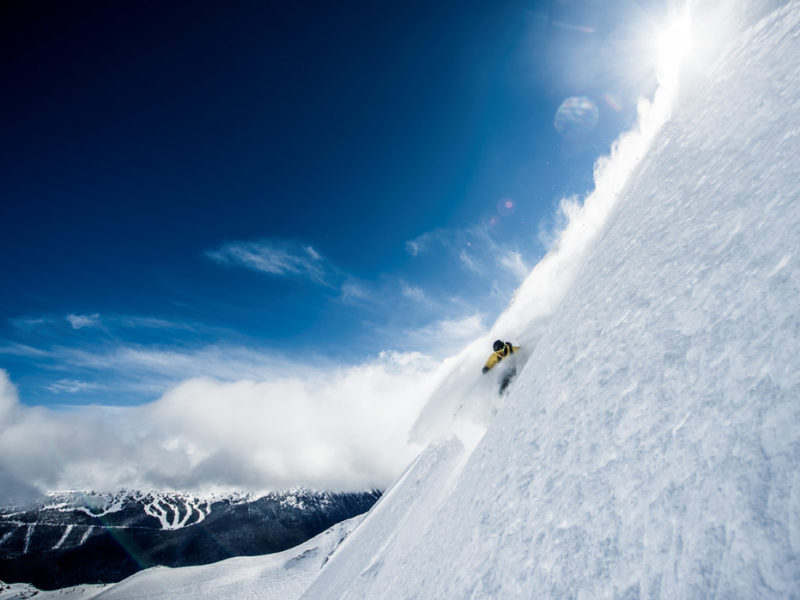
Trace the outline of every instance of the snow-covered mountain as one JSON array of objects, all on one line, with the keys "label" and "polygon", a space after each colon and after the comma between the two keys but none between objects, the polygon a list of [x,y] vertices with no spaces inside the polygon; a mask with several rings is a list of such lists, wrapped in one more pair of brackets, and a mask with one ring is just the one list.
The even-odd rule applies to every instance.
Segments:
[{"label": "snow-covered mountain", "polygon": [[[307,599],[500,598],[800,598],[800,115],[800,2],[697,2],[692,16],[697,42],[720,41],[684,89],[660,96],[642,114],[641,128],[620,143],[605,173],[622,174],[619,164],[632,166],[625,180],[599,177],[598,188],[562,238],[562,244],[534,269],[492,334],[528,345],[531,355],[496,415],[474,408],[468,412],[488,423],[485,435],[472,434],[455,412],[486,403],[491,394],[462,392],[460,409],[444,388],[425,411],[415,433],[432,441],[341,547],[304,595]],[[645,139],[652,121],[668,114],[672,113]],[[569,284],[549,297],[554,281]],[[645,150],[640,157],[626,155],[632,148]],[[464,355],[478,365],[476,350]]]},{"label": "snow-covered mountain", "polygon": [[180,566],[205,564],[236,556],[247,556],[279,552],[300,544],[336,523],[366,512],[379,496],[378,492],[336,493],[296,490],[262,495],[207,495],[122,491],[112,494],[68,492],[51,494],[38,504],[29,507],[0,509],[0,580],[31,583],[41,588],[50,589],[81,584],[116,582],[133,573],[153,565]]},{"label": "snow-covered mountain", "polygon": [[357,525],[364,516],[360,515],[339,523],[303,544],[283,552],[263,556],[231,558],[211,565],[177,568],[154,567],[133,575],[120,584],[102,585],[83,585],[51,591],[42,591],[28,584],[0,584],[0,600],[49,600],[87,600],[91,598],[101,598],[107,600],[140,600],[144,598],[161,598],[193,600],[218,600],[224,598],[258,598],[262,600],[285,600],[298,597],[317,574],[340,543]]},{"label": "snow-covered mountain", "polygon": [[[692,11],[699,64],[691,66],[691,77],[676,89],[674,73],[667,73],[653,102],[642,106],[640,125],[620,141],[613,156],[598,168],[596,191],[576,213],[558,245],[534,269],[492,331],[445,364],[439,385],[412,433],[426,448],[328,557],[310,568],[322,570],[282,598],[334,599],[549,598],[800,598],[800,147],[800,0],[695,0]],[[237,559],[154,580],[159,570],[142,573],[103,592],[100,598],[265,597],[287,568],[260,572]],[[495,381],[478,373],[494,336],[509,339],[525,347],[524,363],[504,400],[498,399]]]}]

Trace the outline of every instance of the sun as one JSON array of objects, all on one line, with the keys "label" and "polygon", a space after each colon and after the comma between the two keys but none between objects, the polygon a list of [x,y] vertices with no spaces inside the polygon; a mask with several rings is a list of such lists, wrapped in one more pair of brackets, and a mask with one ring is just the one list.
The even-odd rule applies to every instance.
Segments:
[{"label": "sun", "polygon": [[656,35],[654,46],[657,76],[660,84],[672,82],[677,78],[682,65],[690,53],[692,46],[692,22],[688,8],[672,17],[665,28]]}]

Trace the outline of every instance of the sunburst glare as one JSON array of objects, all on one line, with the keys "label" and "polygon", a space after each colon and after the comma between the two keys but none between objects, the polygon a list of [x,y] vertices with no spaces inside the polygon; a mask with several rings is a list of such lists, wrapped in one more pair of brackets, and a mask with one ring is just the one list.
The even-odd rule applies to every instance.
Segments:
[{"label": "sunburst glare", "polygon": [[655,54],[655,62],[658,80],[661,85],[674,83],[677,79],[682,65],[689,54],[692,46],[692,23],[690,11],[687,5],[682,11],[671,18],[667,25],[655,38],[654,50]]}]

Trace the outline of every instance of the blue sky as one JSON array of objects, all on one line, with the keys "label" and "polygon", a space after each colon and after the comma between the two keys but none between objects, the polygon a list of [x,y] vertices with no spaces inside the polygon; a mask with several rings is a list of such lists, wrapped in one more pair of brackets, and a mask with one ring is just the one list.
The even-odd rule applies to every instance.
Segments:
[{"label": "blue sky", "polygon": [[[634,120],[636,99],[654,89],[653,75],[632,60],[657,3],[549,0],[545,2],[338,3],[172,2],[89,2],[70,5],[33,1],[4,3],[1,29],[4,85],[0,108],[8,118],[2,133],[0,199],[0,365],[17,387],[23,405],[132,405],[155,400],[177,383],[203,374],[222,381],[264,380],[296,365],[356,365],[389,350],[422,352],[437,360],[483,331],[502,310],[528,270],[546,251],[560,200],[592,189],[592,164]],[[578,97],[598,111],[564,122],[579,129],[557,131],[554,123],[561,102]]]}]

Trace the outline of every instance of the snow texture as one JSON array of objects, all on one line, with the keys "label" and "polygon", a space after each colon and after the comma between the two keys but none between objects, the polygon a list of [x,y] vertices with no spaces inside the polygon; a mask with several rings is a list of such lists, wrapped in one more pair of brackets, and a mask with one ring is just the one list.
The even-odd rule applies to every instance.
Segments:
[{"label": "snow texture", "polygon": [[[583,245],[564,293],[535,322],[507,316],[520,313],[513,305],[498,324],[528,327],[530,357],[476,447],[444,434],[442,415],[458,403],[434,398],[416,426],[417,434],[434,440],[333,557],[304,598],[800,598],[800,238],[800,1],[766,4],[729,3],[728,38],[701,75],[670,101],[672,118],[659,123],[649,147],[605,210],[596,239]],[[700,5],[707,15],[720,15],[715,4]],[[524,284],[516,303],[529,304]],[[488,393],[472,380],[462,385]],[[458,418],[449,423],[458,435]]]},{"label": "snow texture", "polygon": [[359,516],[338,524],[301,545],[284,552],[262,556],[232,558],[210,565],[172,569],[164,567],[157,567],[140,572],[96,595],[97,600],[204,600],[233,599],[288,600],[299,597],[334,550],[364,516]]},{"label": "snow texture", "polygon": [[95,597],[107,587],[104,585],[85,585],[73,587],[52,591],[42,591],[31,585],[18,583],[12,584],[5,584],[0,581],[0,600],[27,600],[31,599],[40,600],[88,600]]},{"label": "snow texture", "polygon": [[0,584],[0,600],[22,600],[26,598],[85,600],[96,598],[100,600],[204,600],[235,599],[284,600],[298,598],[317,574],[335,549],[357,525],[364,516],[360,515],[336,525],[301,545],[283,552],[262,556],[232,558],[209,565],[178,568],[156,567],[142,571],[116,584],[106,585],[86,585],[52,591],[41,591],[27,584]]}]

